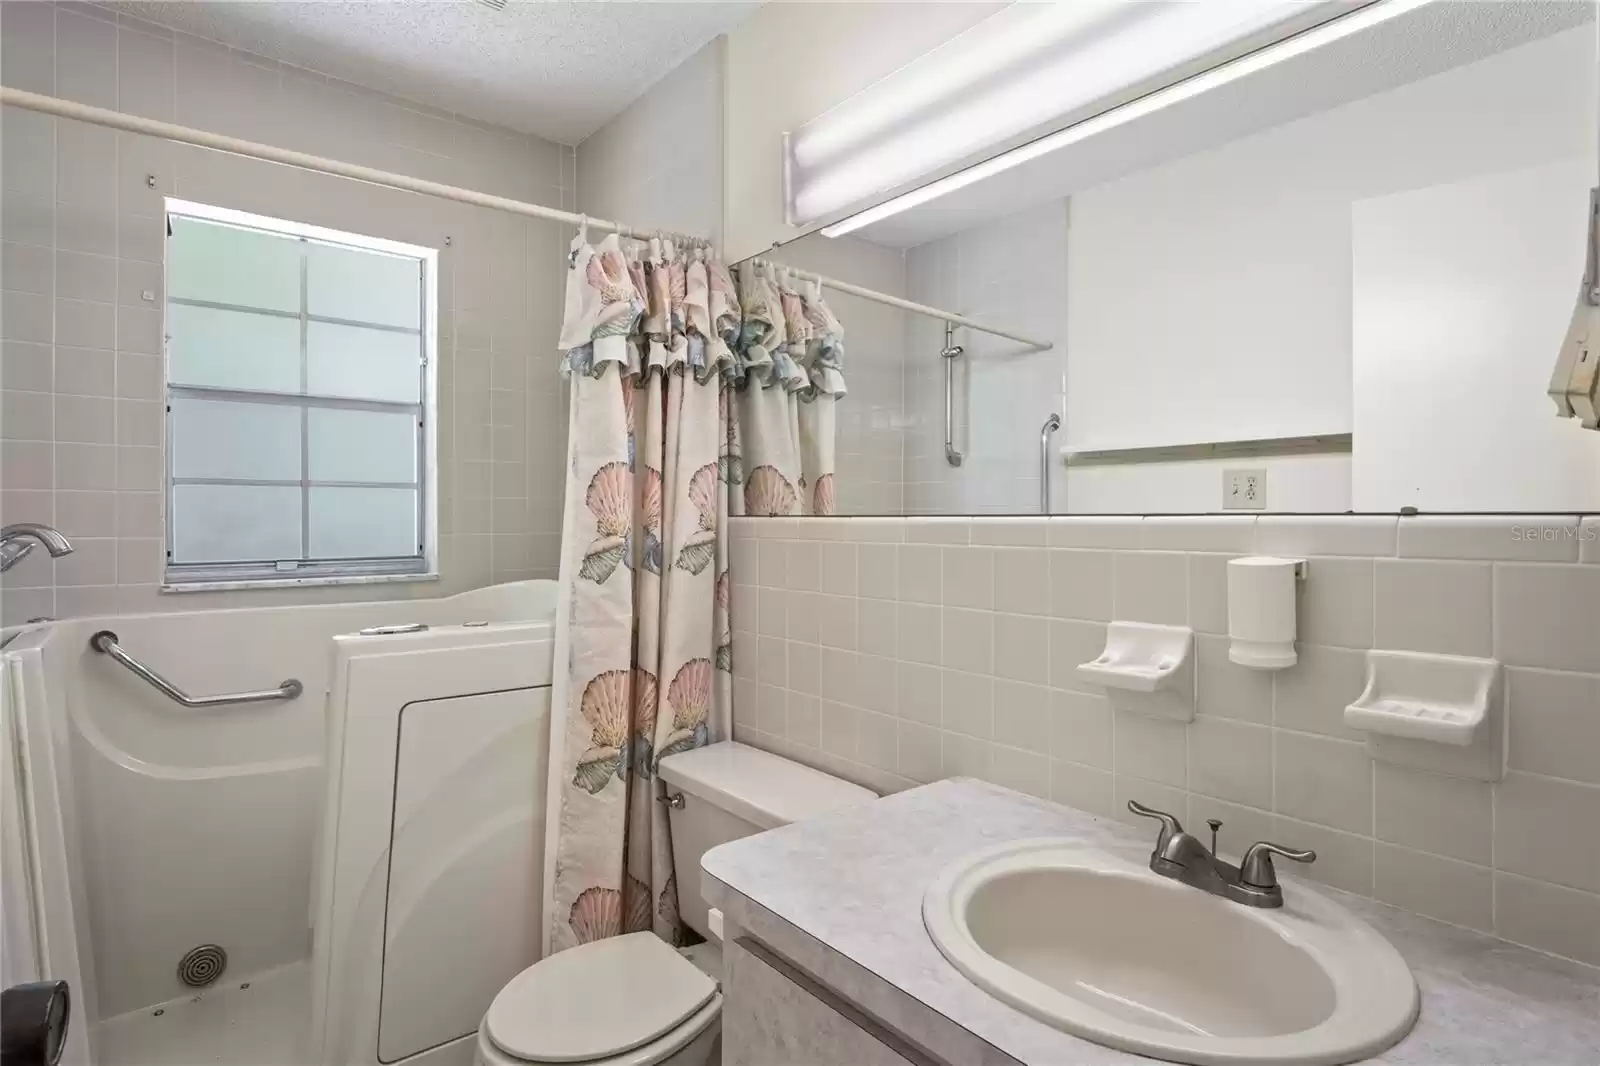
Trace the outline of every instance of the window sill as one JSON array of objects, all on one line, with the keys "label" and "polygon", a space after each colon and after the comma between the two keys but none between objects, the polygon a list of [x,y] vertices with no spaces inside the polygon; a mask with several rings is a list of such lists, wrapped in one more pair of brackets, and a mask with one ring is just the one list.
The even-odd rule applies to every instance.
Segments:
[{"label": "window sill", "polygon": [[160,586],[160,593],[180,593],[292,588],[297,587],[319,587],[349,585],[367,585],[439,581],[440,575],[436,572],[307,577],[303,578],[275,578],[165,583]]}]

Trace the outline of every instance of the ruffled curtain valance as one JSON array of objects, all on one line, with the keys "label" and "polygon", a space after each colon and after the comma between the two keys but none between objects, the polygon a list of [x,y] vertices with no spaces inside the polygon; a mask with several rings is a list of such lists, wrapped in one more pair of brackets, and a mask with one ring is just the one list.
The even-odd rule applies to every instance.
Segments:
[{"label": "ruffled curtain valance", "polygon": [[741,263],[736,281],[723,264],[699,249],[676,253],[669,242],[625,248],[614,234],[581,254],[586,286],[568,290],[561,342],[563,371],[594,375],[605,362],[618,363],[625,375],[635,377],[685,364],[702,383],[714,372],[738,387],[781,388],[807,402],[821,396],[843,397],[848,391],[843,371],[844,328],[822,297],[820,284],[769,264]]},{"label": "ruffled curtain valance", "polygon": [[843,328],[822,297],[818,282],[798,279],[782,268],[748,261],[739,267],[738,288],[742,319],[736,346],[741,380],[767,388],[781,387],[807,401],[821,395],[840,397],[847,392],[843,371]]},{"label": "ruffled curtain valance", "polygon": [[837,500],[834,465],[835,405],[847,392],[843,368],[843,327],[822,298],[818,282],[798,279],[786,269],[748,260],[739,267],[737,283],[743,317],[736,352],[742,380],[737,409],[747,471],[742,499],[745,514],[766,516],[805,513],[825,515],[836,513]]},{"label": "ruffled curtain valance", "polygon": [[614,235],[584,256],[585,287],[569,294],[562,344],[566,371],[592,376],[608,363],[616,363],[624,377],[639,381],[682,364],[702,384],[715,373],[736,390],[729,414],[722,459],[731,484],[741,486],[731,501],[733,513],[767,516],[836,513],[835,441],[837,404],[848,392],[844,369],[844,328],[823,298],[820,284],[774,264],[746,260],[734,274],[700,248],[681,254],[659,241],[627,247]]},{"label": "ruffled curtain valance", "polygon": [[583,270],[584,285],[568,285],[561,345],[563,372],[597,377],[606,364],[616,364],[623,376],[638,381],[646,375],[684,367],[702,384],[715,374],[733,383],[740,377],[733,349],[739,338],[739,303],[727,268],[698,248],[687,254],[676,252],[669,242],[653,242],[648,249],[632,246],[625,252],[618,237],[612,234],[595,249],[584,245],[574,250],[573,270]]}]

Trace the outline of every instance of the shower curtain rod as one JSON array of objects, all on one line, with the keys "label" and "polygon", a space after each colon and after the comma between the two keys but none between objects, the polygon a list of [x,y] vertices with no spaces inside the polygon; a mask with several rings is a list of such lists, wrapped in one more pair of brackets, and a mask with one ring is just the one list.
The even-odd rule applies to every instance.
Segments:
[{"label": "shower curtain rod", "polygon": [[1039,352],[1053,348],[1052,342],[1039,340],[990,325],[971,318],[815,273],[758,257],[757,262],[787,270],[792,276],[813,281],[823,286],[907,311],[924,315],[958,326],[998,336],[1024,344]]},{"label": "shower curtain rod", "polygon": [[[0,87],[0,103],[46,114],[346,178],[526,216],[611,231],[627,237],[646,240],[668,234],[663,231],[641,229],[621,223],[326,158],[9,87]],[[987,325],[966,317],[814,273],[796,270],[791,272],[835,290],[1025,344],[1042,351],[1052,344]]]},{"label": "shower curtain rod", "polygon": [[613,231],[628,237],[643,239],[672,235],[658,230],[644,230],[624,224],[539,205],[236,138],[17,89],[0,87],[0,103],[61,117],[351,179],[386,187],[447,199],[521,215]]}]

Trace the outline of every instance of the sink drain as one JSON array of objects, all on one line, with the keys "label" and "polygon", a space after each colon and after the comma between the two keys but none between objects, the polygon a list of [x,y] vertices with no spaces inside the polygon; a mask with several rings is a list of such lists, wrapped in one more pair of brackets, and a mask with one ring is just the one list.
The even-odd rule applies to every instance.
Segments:
[{"label": "sink drain", "polygon": [[223,948],[214,944],[206,944],[194,948],[183,956],[177,967],[177,976],[187,987],[208,987],[224,973],[227,963],[227,954]]}]

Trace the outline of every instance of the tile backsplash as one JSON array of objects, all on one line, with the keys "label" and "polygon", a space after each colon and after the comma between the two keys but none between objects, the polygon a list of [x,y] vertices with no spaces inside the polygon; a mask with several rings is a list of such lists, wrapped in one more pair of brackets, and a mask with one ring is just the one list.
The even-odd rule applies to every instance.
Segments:
[{"label": "tile backsplash", "polygon": [[[736,737],[886,792],[956,774],[975,776],[1102,815],[1126,819],[1129,798],[1170,811],[1203,834],[1208,818],[1221,818],[1220,848],[1234,855],[1258,838],[1317,850],[1316,864],[1290,870],[1415,912],[1600,965],[1600,704],[1600,517],[1294,516],[733,519]],[[1372,761],[1360,734],[1344,727],[1342,709],[1360,694],[1371,647],[1496,657],[1504,666],[1508,737],[1506,777],[1493,785]],[[1078,678],[1073,667],[1098,655],[1112,619],[1185,624],[1195,630],[1195,719],[1180,724],[1113,711],[1102,690]],[[1244,553],[1289,555],[1310,560],[1299,603],[1299,663],[1274,674],[1241,668],[1228,660],[1226,561]]]}]

